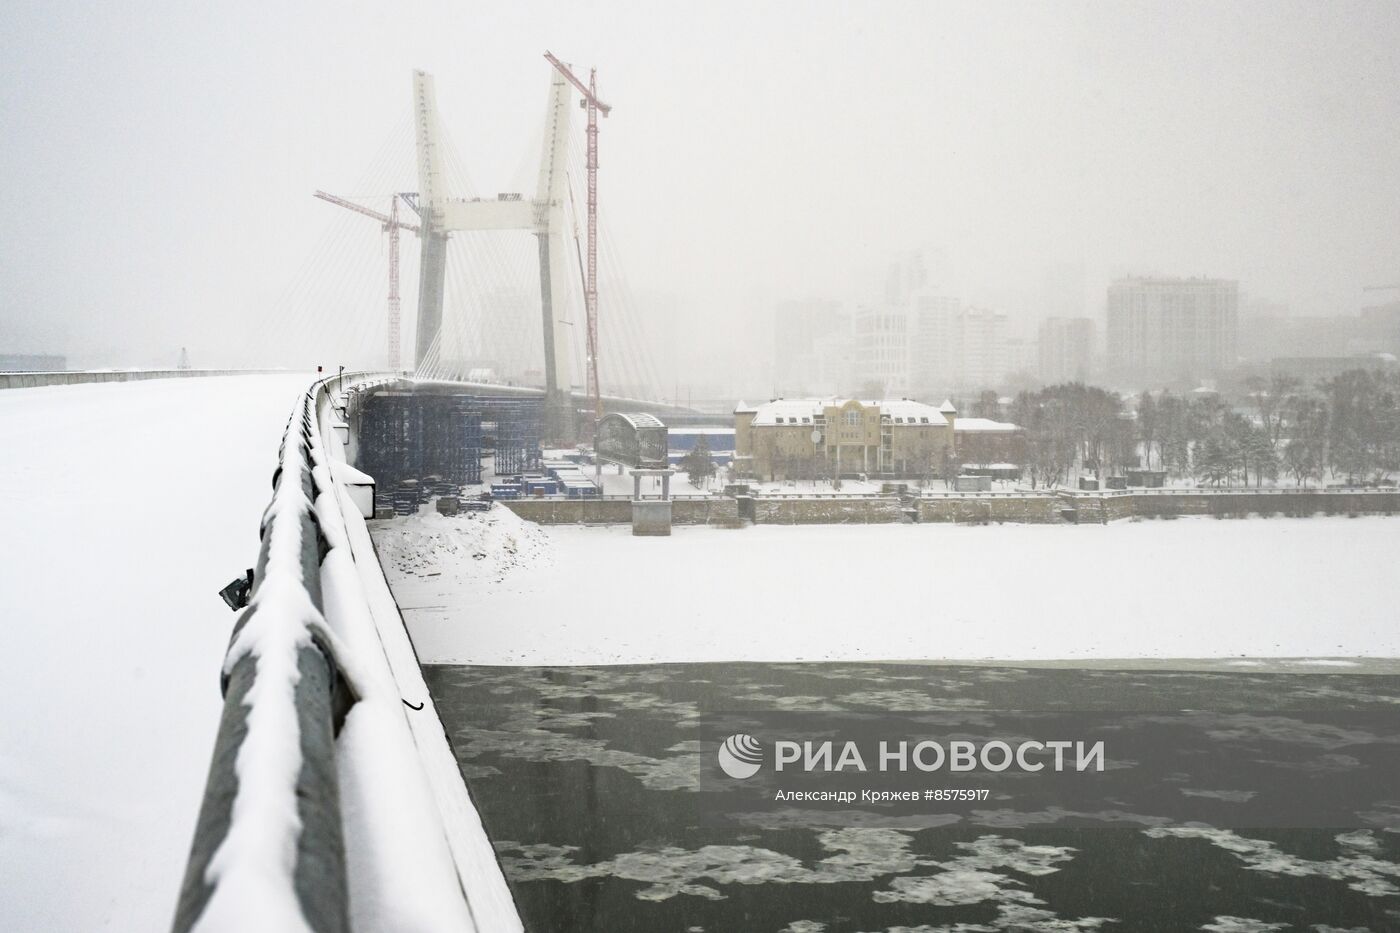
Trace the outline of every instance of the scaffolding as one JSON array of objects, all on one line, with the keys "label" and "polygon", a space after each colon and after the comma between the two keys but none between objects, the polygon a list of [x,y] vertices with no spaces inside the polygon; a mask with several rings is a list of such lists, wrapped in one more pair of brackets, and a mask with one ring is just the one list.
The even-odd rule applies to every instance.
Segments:
[{"label": "scaffolding", "polygon": [[462,486],[476,484],[481,481],[481,453],[483,445],[483,421],[480,400],[465,396],[390,391],[375,393],[364,402],[359,424],[358,467],[376,478],[385,505],[402,513],[412,499],[422,502],[435,495],[458,495]]},{"label": "scaffolding", "polygon": [[542,464],[541,436],[544,408],[543,400],[530,398],[480,399],[482,417],[489,432],[488,439],[494,450],[494,473],[499,476],[514,475],[539,470]]}]

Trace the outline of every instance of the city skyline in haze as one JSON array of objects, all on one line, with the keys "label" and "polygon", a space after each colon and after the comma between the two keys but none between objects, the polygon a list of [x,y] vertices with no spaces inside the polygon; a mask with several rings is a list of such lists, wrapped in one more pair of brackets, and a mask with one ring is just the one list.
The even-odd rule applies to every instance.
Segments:
[{"label": "city skyline in haze", "polygon": [[[435,73],[442,117],[478,190],[489,195],[531,180],[549,74],[543,51],[599,71],[599,91],[616,108],[601,128],[600,211],[626,281],[641,300],[643,350],[676,363],[682,379],[769,363],[772,308],[785,299],[878,300],[890,258],[916,249],[930,258],[930,279],[942,293],[1003,312],[1028,335],[1043,316],[1071,314],[1077,282],[1082,316],[1103,320],[1107,282],[1121,275],[1211,276],[1239,281],[1242,295],[1286,306],[1296,315],[1350,314],[1381,299],[1361,287],[1400,282],[1400,6],[1382,3],[1040,5],[719,3],[692,9],[618,2],[585,9],[559,4],[348,9],[338,5],[16,4],[0,44],[0,115],[4,115],[0,350],[64,353],[83,366],[157,365],[187,346],[196,365],[257,365],[258,339],[279,341],[271,357],[329,363],[361,346],[271,315],[335,218],[309,195],[318,188],[374,198],[416,186],[411,162],[382,172],[383,190],[354,190],[409,110],[412,69]],[[351,285],[367,316],[382,306],[382,242],[366,222]],[[304,307],[345,301],[310,287]],[[405,280],[405,317],[412,317],[416,280]],[[373,322],[354,325],[374,348]]]}]

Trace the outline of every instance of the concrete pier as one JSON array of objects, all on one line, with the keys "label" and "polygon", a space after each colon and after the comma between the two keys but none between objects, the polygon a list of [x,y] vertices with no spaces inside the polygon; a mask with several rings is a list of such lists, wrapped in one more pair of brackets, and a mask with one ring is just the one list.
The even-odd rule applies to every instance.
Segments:
[{"label": "concrete pier", "polygon": [[634,536],[667,536],[671,535],[672,519],[672,503],[668,500],[644,500],[636,499],[631,502],[632,528]]}]

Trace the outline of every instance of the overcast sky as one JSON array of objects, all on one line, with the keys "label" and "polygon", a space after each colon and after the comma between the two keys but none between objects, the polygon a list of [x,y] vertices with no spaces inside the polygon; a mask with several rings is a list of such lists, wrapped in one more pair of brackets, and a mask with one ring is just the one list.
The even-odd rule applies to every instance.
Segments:
[{"label": "overcast sky", "polygon": [[[1355,313],[1365,285],[1400,281],[1400,3],[1023,4],[871,3],[72,3],[8,0],[0,17],[0,351],[62,352],[87,365],[169,364],[184,344],[198,363],[226,362],[233,332],[257,329],[325,229],[329,207],[308,197],[315,188],[350,189],[409,111],[411,69],[435,72],[441,113],[480,191],[507,190],[539,132],[548,76],[543,50],[599,70],[602,93],[617,108],[603,126],[602,212],[638,294],[670,295],[686,321],[763,326],[762,313],[782,297],[877,298],[883,267],[896,252],[924,248],[943,291],[1033,318],[1044,312],[1046,273],[1067,267],[1083,269],[1083,313],[1099,317],[1109,276],[1132,272],[1237,277],[1248,295],[1288,304],[1295,313]],[[398,187],[416,188],[408,163]]]}]

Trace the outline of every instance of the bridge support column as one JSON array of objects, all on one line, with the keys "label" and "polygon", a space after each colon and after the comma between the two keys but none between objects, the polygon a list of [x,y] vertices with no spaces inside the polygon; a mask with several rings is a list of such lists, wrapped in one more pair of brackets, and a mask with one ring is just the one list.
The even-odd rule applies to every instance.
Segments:
[{"label": "bridge support column", "polygon": [[416,339],[416,366],[420,368],[425,365],[431,345],[441,329],[443,308],[447,236],[440,231],[429,228],[425,219],[425,228],[422,234],[419,297]]},{"label": "bridge support column", "polygon": [[545,388],[545,421],[544,428],[546,439],[553,444],[569,445],[577,442],[576,416],[568,385],[561,385],[560,374],[567,360],[561,359],[561,354],[567,352],[568,343],[562,334],[556,334],[557,327],[550,242],[552,237],[549,233],[537,234],[541,290],[541,315],[544,352]]}]

